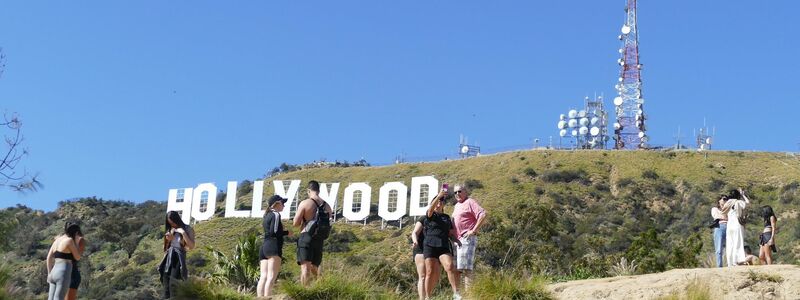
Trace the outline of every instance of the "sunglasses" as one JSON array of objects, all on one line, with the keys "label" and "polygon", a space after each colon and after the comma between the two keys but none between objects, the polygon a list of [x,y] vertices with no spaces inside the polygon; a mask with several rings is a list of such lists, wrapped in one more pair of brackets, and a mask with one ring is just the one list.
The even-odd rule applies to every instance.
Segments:
[{"label": "sunglasses", "polygon": [[455,191],[455,193],[461,193],[465,191],[462,190],[459,190]]}]

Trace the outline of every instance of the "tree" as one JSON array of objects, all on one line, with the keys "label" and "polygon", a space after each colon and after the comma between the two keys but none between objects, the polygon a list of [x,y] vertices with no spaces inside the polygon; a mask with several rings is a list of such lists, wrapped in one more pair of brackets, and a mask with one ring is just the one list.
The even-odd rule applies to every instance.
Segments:
[{"label": "tree", "polygon": [[[28,154],[27,149],[23,148],[24,137],[21,132],[22,123],[16,114],[12,114],[9,118],[8,114],[4,114],[4,120],[0,124],[4,133],[4,138],[7,147],[1,157],[0,166],[0,186],[6,186],[13,190],[22,192],[27,191],[35,191],[42,186],[38,180],[36,175],[30,176],[24,169],[21,173],[17,169],[19,162]],[[0,76],[2,76],[5,65],[5,57],[0,47]]]}]

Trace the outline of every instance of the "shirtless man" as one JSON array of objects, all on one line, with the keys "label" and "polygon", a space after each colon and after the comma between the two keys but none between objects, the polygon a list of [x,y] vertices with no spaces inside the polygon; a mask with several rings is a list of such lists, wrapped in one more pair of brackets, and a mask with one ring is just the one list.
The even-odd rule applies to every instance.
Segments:
[{"label": "shirtless man", "polygon": [[306,287],[310,282],[311,276],[315,277],[320,276],[319,268],[322,262],[324,239],[312,237],[307,228],[309,224],[316,216],[318,207],[322,206],[327,213],[329,220],[332,215],[332,208],[323,199],[319,197],[320,185],[317,181],[311,180],[307,188],[308,198],[299,203],[293,224],[301,230],[297,243],[297,262],[301,269],[300,283]]}]

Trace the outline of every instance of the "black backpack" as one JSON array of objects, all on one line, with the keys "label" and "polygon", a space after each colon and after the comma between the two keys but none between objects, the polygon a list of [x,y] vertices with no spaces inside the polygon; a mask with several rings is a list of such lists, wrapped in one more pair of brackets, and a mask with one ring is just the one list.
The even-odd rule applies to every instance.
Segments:
[{"label": "black backpack", "polygon": [[317,206],[317,211],[314,218],[311,222],[309,222],[310,227],[308,231],[314,239],[320,239],[324,240],[329,237],[332,229],[330,222],[330,218],[328,214],[325,209],[326,202],[323,200],[321,205]]}]

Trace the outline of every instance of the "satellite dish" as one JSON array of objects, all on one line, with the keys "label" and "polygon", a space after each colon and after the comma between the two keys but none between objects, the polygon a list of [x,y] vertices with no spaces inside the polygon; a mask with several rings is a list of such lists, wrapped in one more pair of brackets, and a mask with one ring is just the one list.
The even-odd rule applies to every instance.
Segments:
[{"label": "satellite dish", "polygon": [[579,131],[580,135],[586,135],[589,131],[589,129],[585,126],[581,126],[583,127],[580,127]]},{"label": "satellite dish", "polygon": [[712,144],[712,138],[710,137],[709,136],[706,140],[706,144]]},{"label": "satellite dish", "polygon": [[642,69],[643,65],[642,64],[638,64],[637,67],[637,69]]},{"label": "satellite dish", "polygon": [[467,146],[463,146],[461,149],[461,153],[464,154],[465,154],[469,152],[469,147]]},{"label": "satellite dish", "polygon": [[568,112],[568,117],[571,118],[576,118],[577,116],[577,111],[573,109]]},{"label": "satellite dish", "polygon": [[567,132],[567,130],[565,129],[561,129],[559,133],[560,136],[562,137],[566,136]]},{"label": "satellite dish", "polygon": [[637,108],[640,110],[642,110],[643,106],[643,105],[644,104],[641,103],[637,104]]},{"label": "satellite dish", "polygon": [[631,31],[631,27],[627,26],[628,25],[623,25],[622,29],[621,27],[621,32],[624,34],[629,34]]},{"label": "satellite dish", "polygon": [[568,126],[571,128],[577,127],[578,123],[577,119],[570,119],[568,122]]},{"label": "satellite dish", "polygon": [[581,118],[579,122],[581,124],[579,125],[585,126],[589,125],[589,119],[587,118]]},{"label": "satellite dish", "polygon": [[558,122],[558,127],[559,129],[563,129],[567,126],[567,122],[563,120],[562,120]]},{"label": "satellite dish", "polygon": [[615,129],[619,129],[621,128],[621,124],[617,122],[616,121],[613,125],[613,126]]},{"label": "satellite dish", "polygon": [[621,78],[620,76],[618,79],[619,82],[622,82],[623,80],[622,76]]},{"label": "satellite dish", "polygon": [[614,105],[619,106],[623,104],[623,100],[622,97],[618,97],[620,96],[616,97],[615,97],[613,101]]},{"label": "satellite dish", "polygon": [[622,34],[621,36],[620,34],[618,37],[619,40],[622,40],[623,38]]},{"label": "satellite dish", "polygon": [[621,48],[617,51],[621,54],[622,54],[624,50]]},{"label": "satellite dish", "polygon": [[635,120],[637,120],[637,121],[641,119],[641,115],[640,114],[636,114],[635,116]]},{"label": "satellite dish", "polygon": [[559,120],[560,119],[561,120],[565,120],[566,118],[565,114],[560,114]]},{"label": "satellite dish", "polygon": [[645,136],[645,132],[639,132],[638,136],[641,138],[644,138]]},{"label": "satellite dish", "polygon": [[590,134],[593,136],[595,136],[599,135],[600,131],[600,128],[598,127],[592,127],[590,131]]},{"label": "satellite dish", "polygon": [[572,136],[576,136],[578,135],[578,131],[573,129],[571,132]]},{"label": "satellite dish", "polygon": [[587,113],[586,112],[585,110],[582,110],[578,112],[578,117],[583,118],[585,117]]},{"label": "satellite dish", "polygon": [[590,146],[593,147],[596,145],[597,141],[594,139],[593,139],[589,141]]},{"label": "satellite dish", "polygon": [[597,124],[599,122],[599,118],[595,117],[591,118],[590,124],[593,125]]}]

